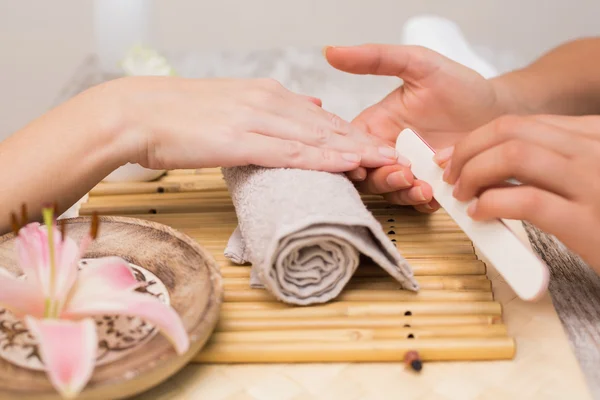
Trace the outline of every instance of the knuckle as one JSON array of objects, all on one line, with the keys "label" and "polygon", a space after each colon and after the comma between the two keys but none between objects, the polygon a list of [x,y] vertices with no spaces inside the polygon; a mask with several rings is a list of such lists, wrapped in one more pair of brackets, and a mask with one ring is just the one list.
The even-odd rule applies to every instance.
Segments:
[{"label": "knuckle", "polygon": [[266,90],[271,91],[276,91],[282,89],[283,87],[281,83],[275,79],[271,78],[260,78],[262,79],[258,79],[259,87]]},{"label": "knuckle", "polygon": [[501,157],[504,162],[511,164],[515,166],[519,166],[521,161],[525,159],[527,155],[528,149],[523,142],[512,140],[505,143],[501,148]]},{"label": "knuckle", "polygon": [[523,218],[528,217],[530,218],[533,215],[538,212],[543,205],[541,196],[539,191],[533,189],[527,188],[517,200],[520,214]]},{"label": "knuckle", "polygon": [[314,138],[315,144],[320,146],[325,145],[330,142],[330,141],[332,134],[329,130],[323,127],[319,126],[317,126],[314,130]]},{"label": "knuckle", "polygon": [[320,159],[325,163],[323,164],[328,164],[332,162],[334,159],[333,153],[330,151],[325,149],[321,149],[320,152]]},{"label": "knuckle", "polygon": [[329,119],[332,129],[336,130],[337,131],[342,130],[345,126],[344,121],[338,116],[334,114],[329,114]]},{"label": "knuckle", "polygon": [[473,162],[467,162],[463,167],[460,172],[460,184],[463,189],[469,189],[472,183],[476,183],[478,174],[480,170]]},{"label": "knuckle", "polygon": [[516,130],[517,130],[522,122],[522,118],[518,116],[514,115],[505,115],[498,118],[494,121],[494,130],[497,135],[502,135],[509,136]]},{"label": "knuckle", "polygon": [[287,159],[294,164],[298,162],[302,155],[304,146],[299,142],[293,141],[286,142],[284,153]]}]

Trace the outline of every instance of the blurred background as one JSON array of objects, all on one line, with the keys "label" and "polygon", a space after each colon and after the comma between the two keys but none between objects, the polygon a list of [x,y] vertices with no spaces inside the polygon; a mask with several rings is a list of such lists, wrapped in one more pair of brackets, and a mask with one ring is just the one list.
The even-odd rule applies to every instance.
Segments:
[{"label": "blurred background", "polygon": [[234,53],[283,47],[316,48],[326,45],[358,44],[367,42],[400,43],[404,23],[411,17],[422,14],[435,14],[452,20],[459,26],[468,41],[485,56],[494,58],[500,69],[519,66],[529,62],[547,50],[565,41],[582,36],[600,35],[600,0],[548,0],[541,2],[514,0],[428,0],[412,1],[390,0],[145,0],[18,0],[0,0],[0,140],[54,105],[63,89],[89,54],[99,53],[110,61],[128,41],[140,38],[147,44],[170,54],[228,51]]}]

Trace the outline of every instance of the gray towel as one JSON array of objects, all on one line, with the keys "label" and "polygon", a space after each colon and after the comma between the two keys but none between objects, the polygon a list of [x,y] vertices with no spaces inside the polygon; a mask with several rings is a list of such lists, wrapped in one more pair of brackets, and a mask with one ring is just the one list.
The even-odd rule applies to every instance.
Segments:
[{"label": "gray towel", "polygon": [[222,169],[233,201],[240,224],[229,240],[225,254],[232,261],[239,264],[252,262],[250,283],[253,288],[265,288],[281,301],[292,304],[303,305],[327,302],[337,297],[348,282],[359,265],[360,253],[370,258],[384,269],[406,289],[419,290],[409,266],[383,231],[379,223],[366,208],[353,184],[342,174],[290,169],[272,169],[251,166]]}]

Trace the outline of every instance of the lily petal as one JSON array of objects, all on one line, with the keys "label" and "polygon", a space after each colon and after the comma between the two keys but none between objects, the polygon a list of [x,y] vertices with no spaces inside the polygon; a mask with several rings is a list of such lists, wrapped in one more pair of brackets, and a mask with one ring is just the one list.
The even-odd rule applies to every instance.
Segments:
[{"label": "lily petal", "polygon": [[25,321],[27,327],[39,344],[39,352],[52,385],[66,398],[73,398],[79,394],[91,377],[95,366],[97,351],[97,338],[95,322],[90,318],[77,322],[52,319],[36,319],[26,316]]},{"label": "lily petal", "polygon": [[31,223],[24,226],[19,232],[16,242],[17,251],[20,267],[30,282],[38,287],[47,296],[49,295],[50,285],[50,271],[47,230],[43,229],[39,223]]},{"label": "lily petal", "polygon": [[18,317],[28,314],[34,316],[41,317],[44,312],[44,301],[42,293],[38,291],[36,287],[29,281],[17,278],[4,269],[0,268],[0,308],[6,308]]},{"label": "lily petal", "polygon": [[55,287],[54,298],[61,308],[78,275],[78,263],[80,256],[80,248],[73,239],[66,237],[65,240],[56,246],[56,254],[57,259],[55,279],[54,283]]},{"label": "lily petal", "polygon": [[165,304],[151,295],[137,292],[127,292],[123,293],[116,293],[113,297],[106,293],[104,297],[98,296],[94,298],[85,298],[85,296],[78,296],[78,303],[74,297],[66,306],[62,317],[77,319],[82,317],[102,315],[116,315],[137,317],[157,327],[173,345],[179,354],[185,353],[189,347],[189,339],[180,317],[173,308]]},{"label": "lily petal", "polygon": [[74,304],[84,304],[100,297],[111,297],[119,293],[130,292],[138,288],[141,284],[136,278],[128,263],[120,257],[105,257],[88,261],[91,264],[80,270],[75,285],[72,290],[68,302]]}]

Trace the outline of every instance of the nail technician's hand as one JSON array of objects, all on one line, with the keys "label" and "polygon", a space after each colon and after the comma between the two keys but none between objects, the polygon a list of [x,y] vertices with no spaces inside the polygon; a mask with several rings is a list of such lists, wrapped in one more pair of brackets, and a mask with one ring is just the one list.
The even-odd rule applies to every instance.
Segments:
[{"label": "nail technician's hand", "polygon": [[[455,185],[455,197],[463,202],[479,197],[469,208],[470,215],[477,220],[500,218],[526,220],[555,236],[584,259],[600,273],[600,237],[597,233],[600,225],[600,116],[573,117],[545,116],[502,117],[476,130],[460,141],[454,147],[439,153],[435,159],[441,165],[446,165],[444,176],[446,181]],[[513,187],[504,182],[512,177],[523,184]]]},{"label": "nail technician's hand", "polygon": [[292,93],[273,80],[193,79],[153,77],[124,78],[106,85],[111,94],[108,99],[119,99],[117,106],[123,111],[125,131],[133,133],[137,146],[134,161],[148,168],[162,169],[237,166],[252,164],[269,167],[288,167],[336,172],[353,170],[359,166],[372,167],[394,164],[396,160],[395,150],[378,139],[321,108],[319,100]]},{"label": "nail technician's hand", "polygon": [[[474,71],[426,48],[413,46],[377,45],[363,45],[354,47],[330,47],[325,50],[327,60],[333,67],[350,73],[395,76],[403,79],[403,85],[392,92],[381,101],[362,112],[353,122],[357,126],[393,144],[401,131],[406,128],[414,129],[433,147],[439,149],[453,144],[467,133],[502,114],[493,84]],[[405,205],[418,205],[414,208],[424,212],[432,212],[439,208],[438,202],[432,201],[432,192],[429,185],[413,178],[410,168],[399,164],[368,170],[361,168],[348,174],[352,180],[361,181],[358,188],[368,193],[381,194],[390,202]]]}]

